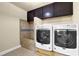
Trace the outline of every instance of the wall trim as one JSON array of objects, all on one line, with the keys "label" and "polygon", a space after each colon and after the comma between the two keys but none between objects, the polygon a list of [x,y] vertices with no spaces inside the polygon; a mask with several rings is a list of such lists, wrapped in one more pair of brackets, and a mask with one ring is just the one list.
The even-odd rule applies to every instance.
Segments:
[{"label": "wall trim", "polygon": [[0,51],[0,56],[1,56],[14,50],[20,47],[21,47],[21,45],[17,45],[19,46],[16,46],[12,48],[5,50],[1,52]]}]

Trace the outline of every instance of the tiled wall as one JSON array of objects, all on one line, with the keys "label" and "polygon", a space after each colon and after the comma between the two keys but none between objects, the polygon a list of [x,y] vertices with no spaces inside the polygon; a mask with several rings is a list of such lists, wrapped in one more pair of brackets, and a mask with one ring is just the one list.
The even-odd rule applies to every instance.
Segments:
[{"label": "tiled wall", "polygon": [[21,39],[20,40],[21,46],[30,50],[34,50],[34,41],[30,39],[33,39],[34,34],[33,27],[33,22],[29,23],[25,20],[20,20],[20,26],[21,30],[20,28],[21,32],[20,30],[21,34]]},{"label": "tiled wall", "polygon": [[20,28],[21,34],[20,32],[21,36],[21,39],[25,38],[29,39],[33,39],[33,34],[34,36],[33,31],[33,23],[31,23],[33,22],[29,23],[25,20],[20,20]]}]

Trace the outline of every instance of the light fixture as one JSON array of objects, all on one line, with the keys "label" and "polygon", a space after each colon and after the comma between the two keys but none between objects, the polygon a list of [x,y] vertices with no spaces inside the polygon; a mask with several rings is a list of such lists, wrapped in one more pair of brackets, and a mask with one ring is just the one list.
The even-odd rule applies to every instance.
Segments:
[{"label": "light fixture", "polygon": [[48,12],[46,12],[45,15],[45,17],[48,17],[52,15]]}]

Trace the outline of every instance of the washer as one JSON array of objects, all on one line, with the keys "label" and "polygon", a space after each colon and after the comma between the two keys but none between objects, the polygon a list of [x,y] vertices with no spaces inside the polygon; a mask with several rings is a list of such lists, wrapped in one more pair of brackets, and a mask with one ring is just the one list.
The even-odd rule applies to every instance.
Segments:
[{"label": "washer", "polygon": [[60,53],[68,55],[75,56],[79,55],[79,36],[78,38],[79,34],[79,29],[78,24],[57,24],[59,25],[54,25],[53,28],[53,35],[54,33],[53,38],[53,50]]}]

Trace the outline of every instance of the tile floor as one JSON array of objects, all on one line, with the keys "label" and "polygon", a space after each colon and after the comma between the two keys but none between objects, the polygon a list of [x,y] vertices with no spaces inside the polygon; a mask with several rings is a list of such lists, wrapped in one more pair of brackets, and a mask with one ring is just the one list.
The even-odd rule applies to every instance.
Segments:
[{"label": "tile floor", "polygon": [[22,47],[21,47],[17,49],[4,55],[2,56],[36,56],[35,51],[32,51]]},{"label": "tile floor", "polygon": [[[23,42],[21,44],[23,47],[21,47],[15,50],[8,53],[2,56],[37,56],[34,44],[34,40],[26,39],[24,39],[20,40]],[[55,56],[66,56],[64,55],[59,53],[55,53]],[[23,48],[24,46],[26,48]],[[26,42],[27,42],[27,43],[26,44]]]}]

